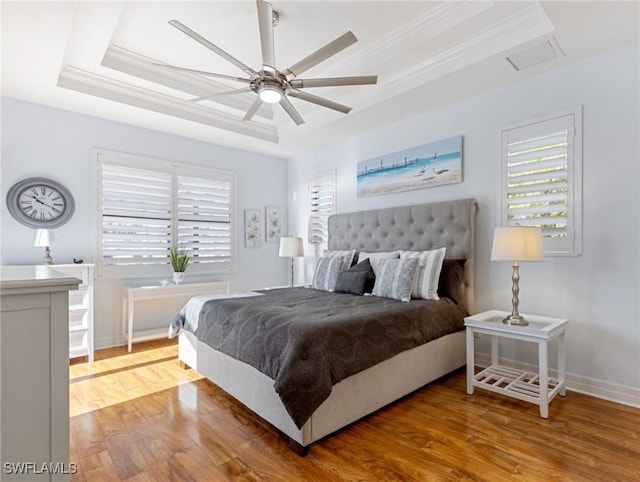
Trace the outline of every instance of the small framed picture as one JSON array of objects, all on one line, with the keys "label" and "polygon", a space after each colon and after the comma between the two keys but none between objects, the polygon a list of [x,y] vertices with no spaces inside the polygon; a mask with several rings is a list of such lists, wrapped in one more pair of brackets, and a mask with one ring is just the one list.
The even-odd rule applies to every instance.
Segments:
[{"label": "small framed picture", "polygon": [[266,206],[265,211],[265,238],[266,242],[271,243],[275,243],[279,242],[281,235],[281,212],[280,207],[276,206]]},{"label": "small framed picture", "polygon": [[245,247],[261,247],[262,243],[262,217],[260,209],[245,209]]}]

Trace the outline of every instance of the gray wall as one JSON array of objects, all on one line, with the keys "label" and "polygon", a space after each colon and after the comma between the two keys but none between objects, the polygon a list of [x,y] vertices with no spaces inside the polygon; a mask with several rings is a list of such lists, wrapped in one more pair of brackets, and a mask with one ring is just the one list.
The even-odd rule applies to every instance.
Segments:
[{"label": "gray wall", "polygon": [[[471,197],[479,200],[476,245],[476,311],[494,308],[511,310],[511,267],[509,263],[490,262],[490,250],[496,218],[499,163],[499,129],[512,124],[583,106],[583,255],[576,257],[546,257],[543,263],[523,263],[521,270],[520,312],[570,318],[567,336],[567,365],[574,388],[606,396],[617,391],[617,399],[640,405],[639,212],[639,46],[632,44],[425,114],[352,139],[328,149],[292,160],[289,165],[289,208],[292,233],[306,237],[307,209],[306,203],[307,181],[311,175],[331,169],[337,169],[337,205],[340,212]],[[455,135],[463,135],[463,183],[360,199],[356,195],[356,165],[359,161]],[[537,363],[536,347],[522,343],[501,344],[507,358]],[[313,267],[307,262],[307,278]],[[481,340],[483,351],[487,350],[486,340]]]},{"label": "gray wall", "polygon": [[[237,245],[236,273],[196,278],[211,280],[229,280],[233,290],[250,290],[272,285],[287,284],[287,261],[278,257],[278,244],[264,242],[261,248],[244,248],[243,217],[244,208],[258,208],[264,213],[265,205],[276,205],[282,208],[285,235],[287,215],[286,195],[287,185],[287,161],[100,119],[2,97],[2,137],[0,183],[2,193],[0,249],[1,264],[41,264],[43,249],[33,247],[34,230],[23,226],[13,219],[6,208],[6,193],[12,184],[25,177],[42,176],[58,180],[70,190],[76,202],[76,212],[71,222],[56,230],[59,243],[51,248],[55,263],[71,263],[74,257],[95,263],[97,220],[95,206],[95,147],[165,160],[235,171],[237,175],[236,243]],[[121,292],[122,284],[142,285],[158,283],[159,279],[97,279],[95,295],[95,340],[98,347],[120,344]],[[171,309],[154,302],[148,306],[141,305],[141,310],[136,319],[136,330],[163,326]],[[166,278],[172,277],[168,266]]]}]

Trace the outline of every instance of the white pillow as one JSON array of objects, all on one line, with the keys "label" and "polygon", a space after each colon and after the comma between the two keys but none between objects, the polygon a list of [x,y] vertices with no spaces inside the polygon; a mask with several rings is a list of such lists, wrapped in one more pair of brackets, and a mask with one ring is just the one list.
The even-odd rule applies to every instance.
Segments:
[{"label": "white pillow", "polygon": [[442,267],[446,251],[446,246],[438,249],[426,251],[403,251],[400,255],[400,259],[406,259],[417,258],[419,261],[419,267],[414,282],[412,293],[412,298],[419,298],[431,300],[440,300],[437,293],[440,274]]},{"label": "white pillow", "polygon": [[343,257],[344,261],[342,270],[346,270],[350,268],[353,262],[355,255],[355,249],[353,250],[325,250],[323,257]]},{"label": "white pillow", "polygon": [[397,251],[385,252],[370,252],[360,251],[358,258],[358,263],[359,263],[367,259],[369,259],[375,275],[377,276],[377,266],[379,261],[385,259],[399,259],[401,251]]},{"label": "white pillow", "polygon": [[406,259],[386,259],[378,260],[378,274],[376,277],[372,295],[382,297],[396,299],[405,302],[411,301],[411,294],[415,276],[419,265],[419,260],[415,258],[408,258]]},{"label": "white pillow", "polygon": [[318,259],[315,269],[312,286],[315,289],[334,292],[338,276],[342,269],[344,261],[342,257],[325,257],[323,256]]}]

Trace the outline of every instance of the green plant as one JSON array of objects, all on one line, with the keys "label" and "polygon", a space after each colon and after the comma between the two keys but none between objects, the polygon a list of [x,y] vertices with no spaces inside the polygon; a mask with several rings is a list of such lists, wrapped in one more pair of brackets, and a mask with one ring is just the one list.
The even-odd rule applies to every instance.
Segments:
[{"label": "green plant", "polygon": [[190,260],[190,256],[188,252],[184,250],[179,250],[173,246],[170,251],[170,261],[174,272],[185,272],[188,266]]}]

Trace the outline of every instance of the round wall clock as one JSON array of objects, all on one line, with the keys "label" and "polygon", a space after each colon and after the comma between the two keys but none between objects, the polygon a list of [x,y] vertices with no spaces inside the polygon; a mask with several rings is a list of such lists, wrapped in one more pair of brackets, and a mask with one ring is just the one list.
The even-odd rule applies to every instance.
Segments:
[{"label": "round wall clock", "polygon": [[33,177],[18,182],[10,188],[6,199],[9,212],[17,221],[26,226],[38,229],[42,228],[49,229],[57,228],[68,222],[74,213],[75,207],[73,196],[64,186],[53,180],[40,177]]}]

